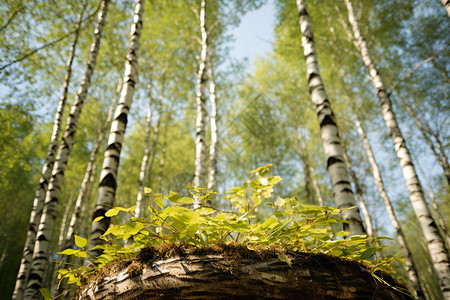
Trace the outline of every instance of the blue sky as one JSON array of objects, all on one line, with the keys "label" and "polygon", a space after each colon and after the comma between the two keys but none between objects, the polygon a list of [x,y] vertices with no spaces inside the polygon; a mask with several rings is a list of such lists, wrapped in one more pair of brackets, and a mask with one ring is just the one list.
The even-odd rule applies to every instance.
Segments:
[{"label": "blue sky", "polygon": [[266,4],[257,10],[248,13],[244,15],[238,28],[234,29],[230,33],[234,36],[235,40],[232,44],[232,49],[230,53],[231,56],[236,59],[242,59],[245,57],[249,58],[250,63],[252,64],[257,56],[265,53],[271,50],[272,45],[271,44],[274,40],[274,35],[273,33],[275,25],[275,7],[273,1],[269,0]]}]

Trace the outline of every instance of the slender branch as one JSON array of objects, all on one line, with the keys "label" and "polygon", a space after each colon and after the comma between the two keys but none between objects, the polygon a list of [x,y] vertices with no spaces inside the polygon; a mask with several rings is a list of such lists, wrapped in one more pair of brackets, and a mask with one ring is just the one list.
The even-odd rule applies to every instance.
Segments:
[{"label": "slender branch", "polygon": [[447,50],[447,47],[444,48],[437,52],[432,56],[426,59],[418,64],[413,68],[404,76],[396,82],[389,88],[388,95],[390,95],[395,88],[403,81],[406,79],[413,73],[419,69],[425,64],[435,59],[442,53],[446,50]]},{"label": "slender branch", "polygon": [[20,6],[17,10],[12,13],[9,18],[4,25],[2,25],[1,29],[0,27],[0,32],[4,30],[14,19],[18,14],[21,11],[27,7],[25,6]]},{"label": "slender branch", "polygon": [[[28,58],[37,52],[43,49],[54,45],[72,35],[77,31],[80,29],[76,28],[75,29],[68,33],[52,41],[32,50],[31,50],[22,56],[13,61],[6,64],[0,67],[0,71],[4,70],[12,65],[22,61]],[[100,7],[98,7],[95,12],[87,17],[85,20],[89,19],[96,14],[99,8]],[[84,27],[83,25],[82,28]]]}]

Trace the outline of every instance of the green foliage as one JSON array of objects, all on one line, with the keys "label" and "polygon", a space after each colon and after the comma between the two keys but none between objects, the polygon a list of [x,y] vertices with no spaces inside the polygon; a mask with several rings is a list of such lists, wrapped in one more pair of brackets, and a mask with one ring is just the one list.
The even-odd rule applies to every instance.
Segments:
[{"label": "green foliage", "polygon": [[[181,243],[198,248],[218,244],[236,243],[246,245],[248,249],[258,246],[276,246],[282,249],[315,253],[322,253],[367,263],[374,270],[386,270],[392,260],[399,259],[391,256],[379,260],[367,261],[383,248],[378,242],[387,238],[369,238],[365,236],[354,236],[343,238],[350,233],[341,231],[333,234],[330,225],[345,222],[337,217],[343,211],[330,207],[322,207],[302,204],[295,198],[276,198],[272,196],[274,186],[283,179],[278,176],[269,176],[269,165],[254,170],[248,180],[241,186],[232,188],[222,196],[229,204],[229,210],[217,210],[205,205],[194,211],[182,206],[193,203],[195,196],[204,201],[210,199],[217,193],[212,191],[205,193],[203,188],[188,188],[192,197],[183,197],[172,191],[168,195],[147,193],[150,215],[148,219],[134,217],[134,208],[114,207],[105,213],[105,217],[114,217],[124,212],[131,216],[125,224],[111,226],[101,237],[106,243],[95,247],[103,250],[103,254],[94,258],[99,269],[117,260],[129,259],[137,255],[142,248],[168,243]],[[80,285],[83,277],[96,269],[89,268],[59,270],[59,278],[69,278],[68,282]],[[58,254],[72,255],[86,258],[85,239],[75,236],[76,245],[82,249],[67,249]],[[256,215],[255,209],[261,205],[265,205],[273,209],[273,216],[261,221],[255,221]],[[291,263],[288,257],[280,253],[279,259],[290,265]],[[123,247],[121,242],[131,239],[135,242],[128,247]],[[103,218],[99,216],[94,222]]]}]

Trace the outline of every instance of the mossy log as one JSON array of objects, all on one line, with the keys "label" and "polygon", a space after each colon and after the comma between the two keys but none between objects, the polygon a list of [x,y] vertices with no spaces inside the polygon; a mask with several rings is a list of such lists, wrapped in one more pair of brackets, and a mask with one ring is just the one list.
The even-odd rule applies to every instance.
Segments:
[{"label": "mossy log", "polygon": [[186,253],[169,258],[154,260],[153,253],[142,253],[136,260],[124,261],[98,275],[78,291],[77,299],[227,299],[384,299],[415,299],[406,292],[405,287],[398,284],[388,275],[383,273],[371,274],[364,265],[332,256],[304,253],[285,253],[291,260],[291,266],[279,259],[275,253],[271,255],[244,255],[235,251],[234,253]]}]

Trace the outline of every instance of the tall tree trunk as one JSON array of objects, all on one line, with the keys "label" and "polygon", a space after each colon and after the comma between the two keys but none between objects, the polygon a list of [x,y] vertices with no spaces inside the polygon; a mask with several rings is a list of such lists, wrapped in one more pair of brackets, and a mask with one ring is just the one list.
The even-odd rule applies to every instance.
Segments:
[{"label": "tall tree trunk", "polygon": [[[196,138],[195,142],[196,148],[195,160],[194,183],[195,187],[205,187],[206,167],[206,121],[207,115],[205,89],[206,81],[207,81],[205,69],[206,69],[208,52],[208,36],[206,28],[206,0],[202,0],[200,14],[199,13],[201,36],[201,51],[199,65],[199,70],[197,76],[197,82],[196,105],[197,109],[196,130]],[[196,198],[194,204],[194,208],[198,208],[201,204],[199,199]]]},{"label": "tall tree trunk", "polygon": [[[306,70],[308,83],[310,88],[310,92],[320,126],[321,136],[327,162],[327,167],[331,180],[333,188],[333,192],[336,204],[339,209],[347,208],[356,206],[356,204],[350,182],[349,176],[344,162],[343,151],[335,116],[333,112],[324,87],[320,74],[319,66],[311,26],[310,19],[307,12],[304,0],[297,0],[297,6],[299,14],[299,20],[302,37],[302,45],[306,63]],[[342,212],[342,218],[350,223],[348,224],[343,224],[344,230],[349,231],[351,235],[366,234],[360,215],[358,208],[353,208]]]},{"label": "tall tree trunk", "polygon": [[74,199],[72,192],[69,197],[69,199],[66,206],[64,210],[64,212],[60,227],[60,231],[57,244],[57,251],[62,251],[63,249],[63,244],[67,227],[67,221],[69,217],[69,213],[73,205]]},{"label": "tall tree trunk", "polygon": [[207,190],[210,191],[217,188],[217,170],[218,148],[219,143],[218,139],[217,116],[216,89],[215,80],[212,63],[211,54],[212,56],[212,50],[208,57],[207,67],[209,80],[209,95],[211,106],[211,116],[210,120],[211,138],[209,158],[209,174]]},{"label": "tall tree trunk", "polygon": [[22,299],[26,287],[32,260],[36,235],[41,217],[49,181],[52,174],[52,170],[54,165],[56,151],[58,146],[62,123],[63,115],[72,73],[72,66],[75,55],[82,23],[82,20],[88,1],[84,0],[80,11],[77,18],[73,41],[70,48],[66,64],[66,72],[63,87],[63,91],[59,101],[54,120],[54,124],[51,138],[47,153],[45,162],[42,169],[38,187],[35,193],[35,197],[33,201],[33,206],[30,218],[28,230],[22,258],[13,294],[12,299]]},{"label": "tall tree trunk", "polygon": [[[57,251],[63,251],[63,245],[66,231],[67,227],[67,221],[69,217],[70,210],[72,207],[74,200],[73,194],[71,192],[68,202],[64,211],[63,217],[61,222],[60,231],[57,243],[57,248],[56,246]],[[52,272],[51,271],[52,276],[51,283],[52,284],[51,289],[52,291],[56,291],[56,288],[57,284],[55,284],[57,281],[57,271],[60,267],[60,265],[55,265],[55,263],[53,263],[54,268]]]},{"label": "tall tree trunk", "polygon": [[[74,208],[67,231],[64,237],[63,242],[59,250],[60,251],[73,248],[75,244],[74,237],[75,232],[79,229],[81,214],[83,207],[87,205],[86,200],[90,186],[92,182],[91,179],[95,169],[95,163],[98,151],[111,124],[114,109],[116,105],[118,96],[122,87],[122,80],[119,81],[113,101],[107,115],[105,122],[100,130],[96,139],[92,147],[89,159],[81,186]],[[69,261],[70,257],[66,255],[62,255],[59,259],[60,263],[56,269],[56,271],[61,267],[66,267],[63,265]],[[54,297],[63,292],[66,286],[63,283],[58,290],[54,290]],[[53,281],[54,286],[56,287],[55,282]]]},{"label": "tall tree trunk", "polygon": [[[402,96],[401,97],[397,91],[397,95],[400,99],[405,109],[411,116],[415,122],[422,135],[432,151],[441,167],[443,168],[444,174],[448,185],[450,185],[450,167],[447,156],[438,135],[433,132],[428,125],[422,122],[418,117],[416,113],[415,109],[408,105]],[[438,150],[431,139],[428,135],[432,135],[435,139]]]},{"label": "tall tree trunk", "polygon": [[361,52],[361,57],[369,72],[370,77],[381,105],[382,114],[391,136],[398,159],[402,168],[403,174],[410,196],[411,203],[427,243],[434,267],[439,279],[440,288],[446,299],[450,299],[450,257],[436,224],[432,217],[425,199],[424,192],[418,177],[409,152],[396,119],[393,109],[391,101],[387,93],[380,75],[370,56],[368,47],[360,32],[353,10],[350,0],[345,0],[348,11],[349,20],[353,30],[355,47]]},{"label": "tall tree trunk", "polygon": [[355,186],[355,192],[361,208],[361,211],[364,217],[364,220],[368,236],[375,237],[376,235],[373,228],[373,224],[372,219],[365,201],[363,194],[363,190],[357,175],[353,168],[344,143],[343,144],[343,153],[346,166]]},{"label": "tall tree trunk", "polygon": [[450,246],[450,233],[440,212],[440,209],[435,197],[433,190],[432,190],[430,186],[428,194],[430,199],[432,209],[434,210],[435,215],[435,219],[437,219],[440,226],[443,232],[443,234],[447,243],[447,246]]},{"label": "tall tree trunk", "polygon": [[[97,197],[97,200],[93,215],[93,219],[99,216],[103,216],[114,204],[114,199],[117,186],[117,176],[120,159],[120,155],[128,118],[128,115],[138,78],[138,62],[139,42],[142,26],[142,19],[144,11],[144,5],[143,0],[136,0],[135,13],[131,28],[129,46],[126,57],[125,69],[122,92],[113,120],[108,141],[108,145],[105,151]],[[99,238],[109,227],[111,220],[108,216],[101,220],[92,224],[91,233],[89,240],[88,246],[90,257],[95,257],[103,252],[99,249],[91,249],[96,246],[101,245],[104,241]],[[89,265],[90,261],[86,259],[84,264]]]},{"label": "tall tree trunk", "polygon": [[[150,157],[151,151],[151,129],[152,107],[152,96],[151,94],[152,86],[151,82],[148,86],[148,103],[146,123],[145,132],[145,146],[144,155],[142,159],[140,170],[139,179],[139,189],[136,204],[135,217],[139,218],[143,216],[143,197],[145,185],[146,174],[148,163]],[[154,153],[154,148],[152,150]]]},{"label": "tall tree trunk", "polygon": [[441,0],[442,3],[447,12],[447,13],[450,17],[450,0]]},{"label": "tall tree trunk", "polygon": [[66,126],[53,169],[52,174],[45,198],[45,202],[42,214],[34,248],[32,266],[31,264],[30,275],[24,297],[28,299],[35,299],[40,296],[39,291],[41,287],[44,276],[45,267],[48,261],[50,245],[53,232],[59,198],[64,177],[64,173],[73,144],[78,122],[82,109],[90,84],[90,79],[94,71],[104,23],[108,6],[110,0],[103,0],[100,12],[99,12],[93,40],[86,69],[67,121]]},{"label": "tall tree trunk", "polygon": [[396,232],[398,242],[403,252],[405,263],[405,268],[412,288],[418,299],[426,299],[420,284],[420,280],[412,258],[412,255],[410,251],[403,232],[389,197],[384,186],[382,176],[367,136],[359,120],[358,116],[354,114],[354,121],[358,132],[362,138],[367,157],[371,166],[373,176],[379,190],[380,195],[383,200],[391,222]]}]

